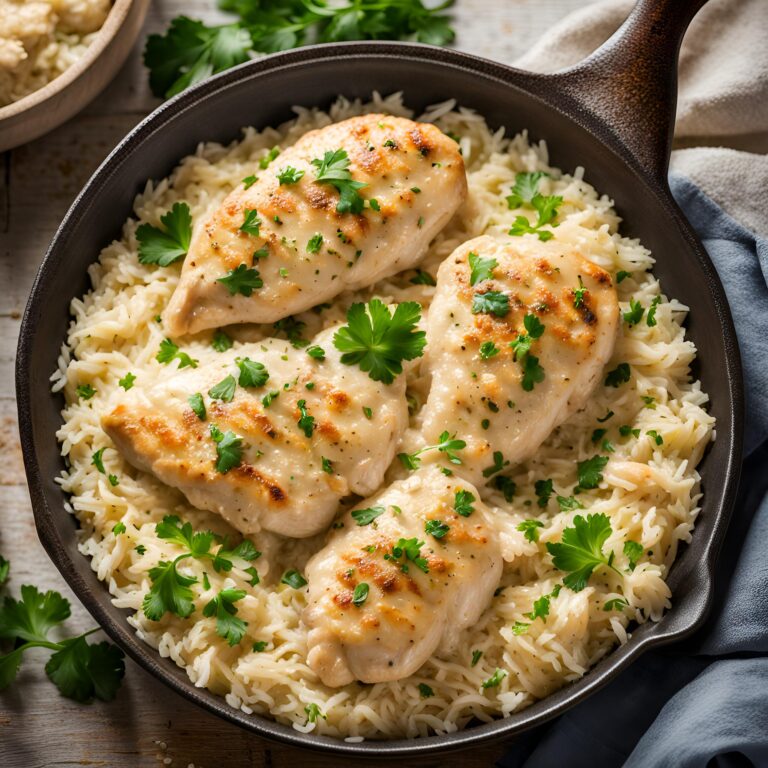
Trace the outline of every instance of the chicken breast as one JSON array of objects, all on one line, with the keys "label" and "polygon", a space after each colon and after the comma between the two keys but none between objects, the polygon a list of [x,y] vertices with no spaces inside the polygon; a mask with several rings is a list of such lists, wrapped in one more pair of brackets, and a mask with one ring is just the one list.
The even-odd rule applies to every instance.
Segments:
[{"label": "chicken breast", "polygon": [[[458,144],[432,125],[385,115],[364,115],[307,133],[274,160],[252,185],[239,186],[195,230],[179,284],[164,313],[164,325],[173,336],[238,322],[273,322],[321,303],[348,289],[360,288],[415,265],[424,255],[430,241],[444,227],[466,196],[467,182]],[[332,183],[318,181],[322,170],[312,163],[340,149],[346,153],[352,180],[364,186],[350,193],[353,199],[361,193],[366,205],[360,212],[339,212],[340,194]],[[264,285],[247,295],[233,294],[218,279],[239,268],[256,268]],[[347,175],[344,157],[337,157],[323,175],[340,179]],[[242,229],[249,215],[252,223]]]},{"label": "chicken breast", "polygon": [[445,477],[435,466],[422,469],[362,503],[343,517],[340,529],[335,526],[325,547],[311,558],[305,570],[309,585],[309,601],[302,618],[308,629],[308,663],[326,685],[336,687],[358,680],[367,683],[393,681],[415,673],[434,653],[451,653],[462,630],[475,623],[489,604],[502,573],[501,549],[490,526],[490,514],[473,486],[454,477]]},{"label": "chicken breast", "polygon": [[506,242],[483,235],[459,246],[438,270],[436,293],[428,314],[426,363],[433,380],[424,410],[423,435],[427,444],[437,443],[445,430],[468,444],[458,453],[463,464],[451,467],[474,483],[484,483],[504,465],[529,458],[556,427],[587,402],[613,352],[620,319],[619,305],[610,275],[574,250],[555,241],[541,242],[530,236]]},{"label": "chicken breast", "polygon": [[[335,514],[340,499],[351,494],[367,495],[379,487],[408,421],[404,376],[398,376],[390,386],[374,381],[357,366],[342,365],[332,342],[333,328],[318,335],[313,342],[326,353],[322,361],[273,338],[216,355],[216,362],[176,371],[151,387],[143,388],[138,380],[129,392],[121,392],[112,410],[102,418],[102,427],[129,462],[181,491],[195,507],[218,513],[234,527],[245,534],[266,530],[296,538],[311,536],[325,529]],[[269,377],[266,383],[243,380],[237,360],[262,363]],[[197,394],[201,398],[193,409],[189,398]]]}]

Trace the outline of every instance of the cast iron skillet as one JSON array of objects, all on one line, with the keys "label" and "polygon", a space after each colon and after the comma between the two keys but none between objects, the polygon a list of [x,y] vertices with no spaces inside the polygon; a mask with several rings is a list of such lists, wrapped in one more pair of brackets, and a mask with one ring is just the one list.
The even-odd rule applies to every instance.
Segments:
[{"label": "cast iron skillet", "polygon": [[[158,108],[119,144],[79,195],[56,234],[35,281],[22,324],[17,363],[17,388],[22,444],[37,529],[43,545],[76,594],[109,635],[142,666],[186,698],[259,735],[300,746],[355,756],[414,755],[453,749],[512,735],[557,716],[607,683],[646,649],[686,637],[705,620],[711,599],[713,567],[736,495],[742,446],[742,379],[736,338],[726,298],[712,264],[669,193],[666,177],[676,95],[676,63],[680,41],[688,23],[705,0],[641,0],[621,29],[599,51],[573,69],[546,76],[520,71],[456,51],[410,44],[372,43],[314,46],[268,57],[216,76]],[[695,374],[711,397],[711,411],[717,420],[717,439],[702,464],[704,503],[691,544],[683,549],[669,576],[675,605],[661,621],[636,628],[630,641],[598,664],[585,677],[511,717],[449,735],[423,739],[351,744],[294,730],[267,719],[232,710],[221,698],[192,685],[183,671],[139,641],[77,548],[75,520],[64,509],[65,496],[53,480],[63,467],[54,433],[61,423],[61,399],[50,395],[49,382],[69,321],[69,301],[87,291],[86,269],[103,246],[119,235],[133,199],[148,178],[161,179],[202,140],[235,140],[242,125],[273,126],[289,118],[292,104],[328,106],[338,94],[366,97],[375,89],[384,94],[403,90],[407,103],[416,109],[452,97],[512,133],[527,128],[533,139],[547,139],[553,165],[569,170],[583,164],[590,182],[613,198],[624,221],[623,234],[640,237],[658,259],[656,270],[666,292],[691,307],[687,333],[700,350]]]}]

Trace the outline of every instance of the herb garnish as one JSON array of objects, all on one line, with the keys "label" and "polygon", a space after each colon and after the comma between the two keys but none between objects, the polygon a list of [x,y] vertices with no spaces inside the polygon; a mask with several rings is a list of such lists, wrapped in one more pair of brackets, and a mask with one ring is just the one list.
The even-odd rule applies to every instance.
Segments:
[{"label": "herb garnish", "polygon": [[400,538],[395,546],[394,544],[391,553],[384,554],[384,559],[389,561],[396,562],[402,558],[402,562],[400,565],[400,570],[407,574],[409,570],[408,562],[412,562],[418,568],[425,573],[429,572],[428,562],[425,558],[421,556],[421,548],[425,543],[415,538],[406,539]]},{"label": "herb garnish", "polygon": [[466,447],[466,442],[449,435],[448,431],[444,431],[439,436],[439,443],[424,447],[411,454],[402,453],[398,454],[398,458],[406,469],[415,470],[419,468],[421,462],[420,455],[427,451],[437,449],[439,452],[444,453],[450,462],[457,465],[462,463],[461,459],[454,452],[460,450]]},{"label": "herb garnish", "polygon": [[230,646],[237,645],[242,639],[246,631],[247,623],[236,616],[237,610],[234,603],[246,597],[246,591],[231,588],[222,590],[203,607],[203,614],[206,618],[216,616],[216,633],[225,639]]},{"label": "herb garnish", "polygon": [[480,256],[477,253],[471,252],[468,255],[468,261],[471,270],[470,279],[470,285],[473,286],[477,283],[486,280],[491,279],[493,269],[499,264],[495,258],[488,258]]},{"label": "herb garnish", "polygon": [[189,250],[192,233],[192,222],[189,206],[185,203],[175,203],[170,211],[159,218],[165,229],[163,230],[146,223],[139,226],[136,231],[136,237],[139,242],[139,261],[143,264],[156,264],[163,267],[167,266],[184,257]]},{"label": "herb garnish", "polygon": [[239,370],[238,384],[242,387],[247,388],[263,387],[266,384],[270,377],[269,373],[263,364],[252,360],[247,357],[242,358],[238,357],[234,360]]},{"label": "herb garnish", "polygon": [[362,213],[364,205],[364,198],[359,194],[359,190],[368,184],[353,180],[349,169],[350,161],[346,150],[342,149],[326,151],[322,159],[312,159],[312,163],[317,169],[315,179],[318,183],[328,184],[332,186],[339,192],[340,198],[336,208],[337,212],[357,214]]},{"label": "herb garnish", "polygon": [[374,506],[373,507],[355,510],[350,514],[356,522],[358,526],[365,526],[371,524],[374,520],[385,512],[385,508],[381,506]]},{"label": "herb garnish", "polygon": [[259,289],[263,287],[263,281],[258,270],[242,263],[234,269],[230,269],[224,277],[217,278],[216,282],[223,284],[228,290],[231,295],[240,294],[249,298],[255,289]]},{"label": "herb garnish", "polygon": [[198,360],[190,357],[187,353],[180,351],[179,347],[169,338],[165,338],[161,343],[155,360],[163,364],[168,364],[175,360],[179,361],[179,369],[187,367],[196,368],[198,364]]},{"label": "herb garnish", "polygon": [[238,436],[230,430],[223,433],[213,423],[210,427],[210,433],[212,438],[216,444],[217,460],[215,466],[217,471],[223,474],[240,465],[242,458],[242,438]]}]

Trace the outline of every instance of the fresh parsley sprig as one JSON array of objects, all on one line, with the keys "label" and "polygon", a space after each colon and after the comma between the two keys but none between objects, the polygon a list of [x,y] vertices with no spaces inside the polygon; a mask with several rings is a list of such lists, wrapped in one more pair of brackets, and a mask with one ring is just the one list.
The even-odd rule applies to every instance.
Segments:
[{"label": "fresh parsley sprig", "polygon": [[542,229],[545,225],[549,224],[553,227],[558,226],[554,220],[563,201],[562,196],[543,196],[538,191],[539,181],[545,174],[541,172],[533,173],[518,173],[511,193],[507,198],[509,210],[524,207],[533,208],[537,213],[537,220],[532,224],[525,215],[518,215],[508,233],[513,236],[520,236],[524,234],[536,234],[541,241],[551,240],[554,235],[551,231]]},{"label": "fresh parsley sprig", "polygon": [[365,201],[358,191],[368,185],[364,182],[355,181],[349,170],[350,161],[346,150],[342,149],[326,151],[322,159],[312,159],[312,165],[316,167],[315,181],[319,183],[333,186],[340,194],[340,198],[336,208],[337,212],[344,213],[360,214],[363,210]]},{"label": "fresh parsley sprig", "polygon": [[568,572],[562,582],[575,593],[585,588],[590,577],[597,567],[605,566],[621,574],[613,565],[614,557],[613,550],[606,555],[603,551],[603,546],[612,532],[609,518],[604,513],[590,514],[585,518],[579,514],[574,517],[573,526],[565,529],[560,543],[547,542],[546,546],[556,568]]},{"label": "fresh parsley sprig", "polygon": [[140,225],[136,231],[136,237],[139,243],[139,261],[143,264],[156,264],[163,267],[168,266],[186,255],[189,249],[192,235],[192,220],[190,210],[187,204],[177,202],[172,207],[170,211],[159,218],[165,229],[160,229],[147,223]]},{"label": "fresh parsley sprig", "polygon": [[357,365],[374,380],[390,385],[402,371],[402,361],[414,359],[422,355],[426,342],[426,332],[416,329],[421,316],[421,305],[417,302],[405,302],[398,305],[392,314],[385,304],[378,299],[373,299],[366,304],[354,303],[347,312],[347,324],[334,333],[333,344],[342,354],[340,360],[344,365]]},{"label": "fresh parsley sprig", "polygon": [[457,456],[455,452],[466,448],[466,442],[462,440],[450,435],[448,431],[444,431],[439,436],[439,441],[437,444],[426,446],[411,454],[403,453],[398,454],[398,458],[404,467],[410,470],[414,470],[418,469],[421,463],[420,455],[431,450],[437,450],[445,455],[452,464],[458,465],[462,464],[461,459]]},{"label": "fresh parsley sprig", "polygon": [[[53,652],[45,666],[46,674],[64,696],[84,704],[96,698],[107,702],[114,699],[125,673],[122,650],[107,642],[89,644],[85,639],[98,630],[98,627],[80,635],[60,640],[51,640],[50,633],[67,619],[71,613],[69,601],[56,591],[40,592],[34,585],[22,585],[19,601],[7,595],[0,610],[0,641],[9,641],[14,649],[0,657],[0,690],[9,687],[16,678],[26,651],[32,648],[45,648]],[[0,584],[7,577],[9,564],[0,556]]]}]

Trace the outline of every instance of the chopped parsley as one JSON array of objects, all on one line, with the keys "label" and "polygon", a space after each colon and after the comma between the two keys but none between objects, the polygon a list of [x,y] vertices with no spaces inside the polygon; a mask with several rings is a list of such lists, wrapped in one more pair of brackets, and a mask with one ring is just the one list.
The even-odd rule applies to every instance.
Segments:
[{"label": "chopped parsley", "polygon": [[454,495],[454,509],[457,514],[464,517],[470,516],[474,511],[473,505],[476,500],[473,494],[469,491],[465,489],[461,489],[456,491]]},{"label": "chopped parsley", "polygon": [[333,474],[334,472],[332,462],[327,458],[321,455],[321,461],[322,471],[328,474]]},{"label": "chopped parsley", "polygon": [[277,172],[276,176],[280,185],[292,185],[298,183],[305,174],[305,170],[299,170],[289,165]]},{"label": "chopped parsley", "polygon": [[306,325],[303,321],[300,321],[291,316],[282,319],[274,323],[273,327],[275,331],[284,333],[293,347],[299,349],[307,346],[310,343],[302,337],[302,331]]},{"label": "chopped parsley", "polygon": [[605,386],[609,386],[617,388],[622,384],[628,382],[631,377],[630,365],[626,363],[620,363],[616,368],[612,370],[607,374],[604,382]]},{"label": "chopped parsley", "polygon": [[462,463],[461,459],[457,456],[455,452],[466,448],[466,442],[449,435],[446,430],[439,435],[439,443],[430,446],[426,446],[411,454],[402,453],[398,454],[398,458],[406,469],[415,470],[419,468],[421,462],[420,455],[427,451],[436,450],[445,454],[449,462],[457,465]]},{"label": "chopped parsley", "polygon": [[325,350],[321,347],[317,345],[312,345],[306,349],[307,354],[311,357],[321,362],[325,360],[326,355]]},{"label": "chopped parsley", "polygon": [[595,569],[600,566],[607,566],[619,573],[613,565],[614,553],[604,554],[603,546],[612,532],[609,518],[604,513],[587,515],[586,519],[579,514],[573,519],[573,527],[564,529],[560,543],[547,542],[546,547],[552,557],[554,566],[567,573],[563,580],[564,585],[576,592],[585,588],[590,577]]},{"label": "chopped parsley", "polygon": [[237,357],[235,361],[239,370],[238,383],[241,387],[248,388],[262,387],[266,384],[270,377],[269,373],[264,365],[247,357],[242,358]]},{"label": "chopped parsley", "polygon": [[471,666],[473,667],[476,666],[483,654],[483,651],[479,650],[474,650],[472,654]]},{"label": "chopped parsley", "polygon": [[325,719],[327,719],[326,715],[322,713],[318,705],[314,703],[309,703],[311,704],[306,705],[304,709],[307,716],[308,722],[312,723],[316,722],[318,717]]},{"label": "chopped parsley", "polygon": [[231,402],[234,397],[237,384],[236,380],[233,375],[229,375],[208,390],[208,396],[215,400],[220,400],[224,402]]},{"label": "chopped parsley", "polygon": [[160,229],[146,223],[139,226],[136,231],[136,237],[139,243],[139,262],[143,264],[156,264],[163,267],[168,266],[186,255],[189,249],[192,235],[192,220],[188,204],[176,202],[171,210],[162,216],[160,220],[164,228]]},{"label": "chopped parsley", "polygon": [[573,304],[574,308],[579,308],[583,303],[584,299],[584,295],[587,291],[587,290],[583,283],[581,275],[578,276],[579,287],[573,291],[574,296],[574,300]]},{"label": "chopped parsley", "polygon": [[400,570],[406,574],[410,571],[408,563],[411,562],[418,568],[425,573],[429,572],[428,562],[425,558],[421,556],[421,548],[425,543],[415,538],[406,539],[400,538],[397,543],[393,547],[391,553],[384,554],[384,559],[389,561],[396,562],[403,560],[400,564]]},{"label": "chopped parsley", "polygon": [[211,344],[214,350],[221,353],[230,349],[233,345],[233,341],[225,332],[218,328],[214,333]]},{"label": "chopped parsley", "polygon": [[436,284],[435,278],[427,272],[420,270],[416,270],[416,273],[414,277],[410,278],[409,282],[413,284],[418,285],[435,286]]},{"label": "chopped parsley", "polygon": [[517,525],[516,529],[524,534],[525,539],[530,542],[537,542],[539,539],[539,528],[541,528],[545,525],[542,521],[535,519],[527,519],[522,521]]},{"label": "chopped parsley", "polygon": [[92,458],[91,464],[96,467],[97,471],[102,474],[106,474],[105,469],[103,462],[103,454],[106,448],[101,448],[93,453]]},{"label": "chopped parsley", "polygon": [[246,209],[244,211],[244,218],[243,222],[239,228],[239,230],[249,235],[258,237],[260,234],[260,226],[262,222],[258,215],[258,211],[254,209]]},{"label": "chopped parsley", "polygon": [[263,287],[263,281],[258,270],[252,267],[248,267],[245,263],[241,263],[238,267],[229,270],[225,276],[217,278],[216,282],[223,284],[227,289],[231,295],[241,294],[246,297],[250,297],[255,289],[259,289]]},{"label": "chopped parsley", "polygon": [[375,381],[391,384],[402,371],[402,361],[415,359],[422,355],[426,342],[426,332],[416,329],[421,316],[421,305],[416,302],[405,302],[398,305],[392,314],[384,303],[377,299],[373,299],[366,305],[354,302],[347,312],[347,324],[334,333],[333,344],[342,354],[340,360],[344,365],[357,365]]},{"label": "chopped parsley", "polygon": [[491,358],[498,354],[500,351],[493,341],[485,341],[480,345],[480,349],[479,351],[481,359],[486,360]]},{"label": "chopped parsley", "polygon": [[629,540],[624,543],[623,550],[623,554],[628,558],[629,571],[634,571],[641,556],[642,557],[644,550],[642,545],[632,540]]},{"label": "chopped parsley", "polygon": [[299,427],[307,438],[311,438],[315,428],[315,421],[314,417],[308,414],[306,407],[306,400],[300,399],[297,404],[300,413],[300,417],[297,423]]},{"label": "chopped parsley", "polygon": [[480,256],[477,253],[471,252],[468,255],[468,262],[471,270],[470,277],[470,285],[473,286],[485,280],[491,279],[493,270],[499,264],[495,258],[488,258]]},{"label": "chopped parsley", "polygon": [[223,474],[240,465],[242,458],[242,438],[238,436],[230,430],[223,433],[213,424],[210,427],[210,434],[216,445],[217,459],[215,465],[217,471]]},{"label": "chopped parsley", "polygon": [[448,525],[442,521],[435,519],[428,519],[425,524],[425,533],[432,536],[437,539],[441,539],[446,536],[450,529]]},{"label": "chopped parsley", "polygon": [[360,607],[366,602],[369,594],[369,584],[362,582],[357,584],[354,590],[352,601],[354,605]]},{"label": "chopped parsley", "polygon": [[113,526],[112,531],[114,535],[124,534],[126,531],[126,527],[124,523],[120,521]]},{"label": "chopped parsley", "polygon": [[323,245],[323,235],[320,233],[316,233],[309,239],[307,243],[306,250],[309,253],[318,253]]},{"label": "chopped parsley", "polygon": [[630,307],[629,311],[623,313],[623,318],[630,326],[638,324],[644,316],[645,310],[641,303],[633,298],[629,300]]},{"label": "chopped parsley", "polygon": [[264,171],[270,165],[272,161],[280,155],[280,151],[278,147],[274,145],[265,155],[260,158],[259,163],[259,167]]},{"label": "chopped parsley", "polygon": [[249,189],[259,178],[255,175],[249,175],[241,180],[245,190]]},{"label": "chopped parsley", "polygon": [[281,579],[281,583],[285,584],[295,589],[300,589],[308,584],[307,580],[296,570],[292,569],[285,572]]},{"label": "chopped parsley", "polygon": [[206,413],[202,394],[196,391],[194,395],[190,395],[187,399],[189,406],[200,421],[205,421]]},{"label": "chopped parsley", "polygon": [[538,497],[537,502],[539,507],[544,508],[548,505],[549,500],[553,492],[553,482],[551,479],[537,480],[534,486],[535,493]]},{"label": "chopped parsley", "polygon": [[225,639],[230,646],[237,645],[246,633],[247,623],[236,616],[237,610],[234,603],[244,598],[247,593],[243,590],[229,588],[222,590],[203,607],[203,615],[207,617],[216,617],[216,633]]},{"label": "chopped parsley", "polygon": [[179,361],[179,369],[187,367],[196,368],[198,364],[198,360],[191,358],[187,353],[180,351],[179,347],[170,339],[166,338],[161,343],[155,360],[163,364],[168,364],[175,360]]},{"label": "chopped parsley", "polygon": [[603,609],[605,612],[612,611],[622,611],[628,606],[628,602],[622,598],[612,598],[605,602]]},{"label": "chopped parsley", "polygon": [[657,325],[656,316],[656,312],[657,308],[661,301],[661,296],[656,296],[652,301],[649,307],[647,316],[646,321],[648,327],[653,327]]},{"label": "chopped parsley", "polygon": [[606,456],[595,455],[589,459],[577,463],[578,481],[578,487],[580,490],[597,488],[599,484],[603,479],[602,471],[604,470],[610,458]]},{"label": "chopped parsley", "polygon": [[515,495],[517,489],[515,481],[509,477],[501,475],[497,475],[493,480],[493,487],[502,492],[506,501],[511,502]]},{"label": "chopped parsley", "polygon": [[375,506],[373,507],[355,510],[350,514],[358,526],[365,526],[370,524],[385,512],[385,508],[381,506]]},{"label": "chopped parsley", "polygon": [[510,464],[508,460],[504,461],[503,455],[501,451],[494,451],[492,455],[493,459],[493,464],[486,468],[482,471],[483,477],[488,478],[497,473]]},{"label": "chopped parsley", "polygon": [[118,385],[126,391],[131,389],[136,379],[136,377],[133,373],[129,372],[118,381]]},{"label": "chopped parsley", "polygon": [[343,149],[326,151],[322,159],[313,159],[312,164],[317,170],[314,178],[318,183],[332,185],[339,193],[340,197],[336,209],[340,213],[361,214],[364,207],[364,198],[359,194],[359,190],[368,184],[353,180],[349,168],[350,162],[347,152]]},{"label": "chopped parsley", "polygon": [[532,225],[526,216],[517,216],[508,234],[515,236],[526,234],[536,234],[542,242],[550,239],[554,236],[550,231],[540,229],[546,225],[558,226],[554,221],[559,207],[563,201],[562,196],[543,196],[538,191],[539,181],[544,174],[540,172],[532,173],[517,173],[516,181],[511,193],[506,199],[510,210],[522,207],[532,207],[537,213],[537,220]]},{"label": "chopped parsley", "polygon": [[267,641],[259,640],[253,643],[252,647],[252,651],[257,652],[262,652],[266,649],[268,644]]},{"label": "chopped parsley", "polygon": [[486,680],[482,682],[482,688],[484,689],[493,688],[499,686],[502,680],[507,676],[507,671],[497,668],[492,676]]},{"label": "chopped parsley", "polygon": [[576,509],[584,509],[584,505],[577,499],[573,496],[565,497],[557,494],[556,499],[561,511],[572,511]]},{"label": "chopped parsley", "polygon": [[498,317],[503,317],[507,315],[509,311],[509,298],[507,294],[497,291],[488,291],[484,293],[475,293],[473,297],[471,310],[473,314],[491,314]]},{"label": "chopped parsley", "polygon": [[89,384],[79,385],[76,388],[76,392],[79,398],[83,400],[90,400],[96,393],[98,391]]},{"label": "chopped parsley", "polygon": [[265,408],[269,407],[274,400],[279,397],[280,391],[271,391],[265,395],[262,399],[262,404]]},{"label": "chopped parsley", "polygon": [[424,683],[419,683],[418,687],[421,698],[427,698],[435,696],[433,689],[428,685]]},{"label": "chopped parsley", "polygon": [[616,279],[617,283],[621,283],[625,279],[629,277],[631,277],[631,273],[627,271],[621,270],[616,274]]}]

